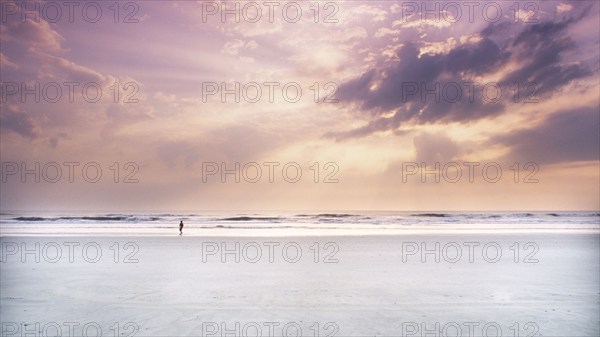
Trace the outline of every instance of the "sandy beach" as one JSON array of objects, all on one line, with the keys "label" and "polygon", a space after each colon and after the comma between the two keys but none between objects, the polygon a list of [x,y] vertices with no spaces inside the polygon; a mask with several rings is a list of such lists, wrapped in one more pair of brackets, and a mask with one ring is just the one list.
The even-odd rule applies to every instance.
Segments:
[{"label": "sandy beach", "polygon": [[574,233],[434,234],[405,235],[250,237],[152,236],[3,236],[0,268],[2,336],[70,336],[219,336],[559,336],[596,336],[600,333],[599,244],[598,234]]}]

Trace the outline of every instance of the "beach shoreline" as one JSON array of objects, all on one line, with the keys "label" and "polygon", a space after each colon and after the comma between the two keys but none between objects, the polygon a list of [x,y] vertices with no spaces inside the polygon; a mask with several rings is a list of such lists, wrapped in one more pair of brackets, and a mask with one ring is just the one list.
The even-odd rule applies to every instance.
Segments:
[{"label": "beach shoreline", "polygon": [[599,235],[583,233],[463,233],[441,234],[434,231],[420,234],[348,236],[217,236],[213,237],[187,236],[180,236],[2,236],[1,289],[0,302],[2,321],[9,330],[24,322],[50,328],[57,322],[65,333],[65,322],[77,322],[79,328],[102,328],[103,335],[112,335],[116,326],[124,336],[135,331],[136,336],[224,336],[228,334],[274,336],[301,331],[303,336],[424,336],[431,329],[451,335],[469,336],[469,332],[492,335],[499,328],[502,336],[526,335],[561,336],[596,336],[600,330],[597,318],[600,313],[599,267],[598,263]]}]

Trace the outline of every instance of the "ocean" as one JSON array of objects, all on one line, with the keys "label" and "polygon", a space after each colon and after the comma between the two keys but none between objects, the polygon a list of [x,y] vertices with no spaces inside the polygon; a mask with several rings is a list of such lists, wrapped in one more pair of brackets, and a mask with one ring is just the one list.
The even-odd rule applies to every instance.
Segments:
[{"label": "ocean", "polygon": [[402,211],[292,212],[265,211],[257,212],[231,211],[125,212],[75,212],[71,211],[33,212],[4,212],[0,213],[0,235],[36,234],[120,234],[143,235],[171,234],[178,231],[178,222],[183,221],[185,225],[184,232],[188,234],[224,234],[243,233],[255,235],[284,235],[296,233],[315,234],[326,232],[330,234],[351,232],[369,234],[401,233],[405,231],[460,231],[495,230],[520,231],[524,230],[545,231],[600,231],[600,213],[596,211],[535,212],[424,212]]}]

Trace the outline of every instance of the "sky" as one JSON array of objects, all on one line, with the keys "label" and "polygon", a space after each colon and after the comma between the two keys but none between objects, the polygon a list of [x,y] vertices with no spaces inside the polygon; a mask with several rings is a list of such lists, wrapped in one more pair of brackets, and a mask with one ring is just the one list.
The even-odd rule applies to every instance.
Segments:
[{"label": "sky", "polygon": [[232,1],[16,2],[2,0],[0,34],[1,106],[0,110],[1,210],[565,210],[600,210],[600,104],[599,59],[600,4],[596,1],[483,1],[459,2],[363,1]]}]

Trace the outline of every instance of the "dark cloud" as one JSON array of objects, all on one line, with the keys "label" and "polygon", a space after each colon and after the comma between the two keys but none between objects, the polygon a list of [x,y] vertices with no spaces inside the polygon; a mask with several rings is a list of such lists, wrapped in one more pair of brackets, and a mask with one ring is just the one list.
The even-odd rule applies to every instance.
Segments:
[{"label": "dark cloud", "polygon": [[530,162],[535,162],[539,164],[550,164],[559,162],[578,161],[595,161],[600,160],[600,106],[563,111],[552,115],[540,125],[534,128],[517,130],[490,140],[494,144],[502,144],[511,148],[510,152],[506,157],[507,161]]},{"label": "dark cloud", "polygon": [[561,63],[563,55],[576,49],[575,43],[565,32],[573,20],[564,20],[560,22],[546,22],[526,27],[515,39],[509,49],[517,60],[522,64],[520,68],[510,73],[499,83],[504,87],[515,83],[535,83],[538,95],[549,93],[575,79],[591,75],[590,71],[580,64],[574,63],[566,65]]},{"label": "dark cloud", "polygon": [[[574,41],[566,34],[566,29],[575,20],[564,20],[557,22],[545,22],[529,25],[499,46],[494,40],[509,28],[506,24],[490,25],[481,32],[479,41],[460,45],[445,53],[419,55],[419,50],[414,43],[405,43],[397,52],[397,58],[378,69],[373,69],[342,85],[337,96],[341,102],[358,105],[359,109],[373,115],[372,120],[362,127],[341,133],[330,133],[325,136],[339,139],[361,137],[379,131],[396,130],[405,122],[422,124],[456,122],[466,123],[489,117],[493,117],[506,111],[514,97],[509,86],[518,83],[521,101],[533,93],[537,98],[548,96],[571,81],[592,74],[585,66],[572,62],[563,62],[563,56],[575,48]],[[510,63],[520,65],[494,85],[484,89],[484,83],[473,84],[477,77],[495,73]],[[502,95],[496,99],[497,87],[502,89]],[[438,95],[426,93],[434,90]]]},{"label": "dark cloud", "polygon": [[[414,120],[420,123],[432,123],[438,121],[468,121],[495,114],[503,109],[503,103],[499,102],[488,104],[482,100],[482,86],[470,86],[470,76],[480,75],[496,69],[506,57],[498,47],[490,40],[485,38],[477,43],[458,47],[447,54],[426,54],[419,56],[419,50],[414,44],[408,43],[397,51],[398,61],[392,66],[380,71],[373,70],[341,86],[338,98],[343,102],[358,102],[361,109],[372,112],[377,118],[364,127],[342,134],[334,135],[338,139],[350,137],[364,136],[376,131],[393,130],[408,120]],[[393,111],[393,116],[384,117],[380,115]],[[437,91],[438,95],[425,93],[431,90]],[[370,90],[375,84],[378,89]]]},{"label": "dark cloud", "polygon": [[447,56],[443,57],[442,60],[445,64],[445,69],[453,74],[467,73],[471,73],[476,75],[488,73],[497,69],[498,66],[507,60],[509,55],[501,50],[490,38],[483,38],[480,42],[473,45],[462,45],[450,51]]}]

